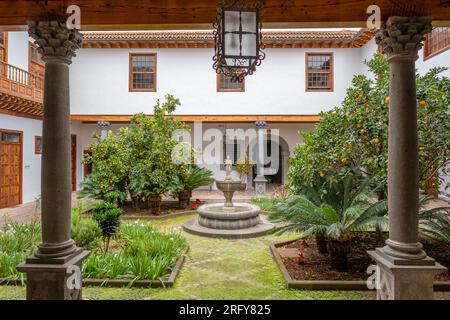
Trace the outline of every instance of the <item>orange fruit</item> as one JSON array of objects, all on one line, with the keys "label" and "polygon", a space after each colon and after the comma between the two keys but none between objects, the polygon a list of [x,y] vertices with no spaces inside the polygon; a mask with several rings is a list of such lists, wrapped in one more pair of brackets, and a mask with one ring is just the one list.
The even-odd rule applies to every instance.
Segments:
[{"label": "orange fruit", "polygon": [[349,161],[348,158],[343,158],[342,157],[341,162],[343,165],[347,165]]},{"label": "orange fruit", "polygon": [[389,105],[390,103],[390,97],[386,97],[385,102],[386,105]]},{"label": "orange fruit", "polygon": [[422,100],[419,102],[419,106],[422,108],[427,108],[428,106],[428,102],[424,100]]}]

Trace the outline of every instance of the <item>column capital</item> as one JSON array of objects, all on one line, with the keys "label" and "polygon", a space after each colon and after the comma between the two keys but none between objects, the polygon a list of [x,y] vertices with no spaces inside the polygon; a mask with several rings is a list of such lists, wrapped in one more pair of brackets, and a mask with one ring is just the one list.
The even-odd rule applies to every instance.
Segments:
[{"label": "column capital", "polygon": [[263,129],[265,128],[267,124],[266,121],[256,121],[255,124],[256,128],[259,129]]},{"label": "column capital", "polygon": [[35,40],[34,43],[38,46],[38,50],[45,62],[52,61],[59,61],[67,64],[71,64],[72,58],[76,56],[75,51],[80,48],[83,38],[82,34],[76,29],[68,29],[65,21],[51,20],[53,21],[30,21],[28,24],[28,34]]},{"label": "column capital", "polygon": [[382,52],[386,55],[389,60],[394,59],[407,59],[417,60],[418,56],[418,52],[422,47],[425,34],[430,32],[432,29],[432,18],[427,16],[421,17],[413,17],[393,16],[388,18],[385,27],[378,31],[376,37],[376,41],[382,48]]},{"label": "column capital", "polygon": [[99,121],[98,120],[97,125],[103,129],[105,129],[109,127],[110,126],[110,122],[108,121]]}]

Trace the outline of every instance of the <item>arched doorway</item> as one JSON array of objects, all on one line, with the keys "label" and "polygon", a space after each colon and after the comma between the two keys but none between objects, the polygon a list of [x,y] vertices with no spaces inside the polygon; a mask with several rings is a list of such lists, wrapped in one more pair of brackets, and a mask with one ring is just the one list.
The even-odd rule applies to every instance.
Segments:
[{"label": "arched doorway", "polygon": [[[290,154],[289,146],[285,139],[279,136],[277,142],[273,140],[268,139],[266,134],[265,139],[267,154],[266,156],[272,156],[270,150],[277,147],[272,144],[278,144],[278,165],[278,169],[274,170],[272,167],[272,163],[267,163],[265,166],[265,176],[268,181],[268,185],[272,185],[274,187],[279,185],[283,185],[287,183],[288,166],[288,162]],[[249,147],[253,155],[257,155],[257,139],[251,141]],[[253,173],[251,177],[250,185],[254,186],[254,180],[257,174],[256,165],[253,168]],[[256,159],[252,159],[252,160],[256,162]]]}]

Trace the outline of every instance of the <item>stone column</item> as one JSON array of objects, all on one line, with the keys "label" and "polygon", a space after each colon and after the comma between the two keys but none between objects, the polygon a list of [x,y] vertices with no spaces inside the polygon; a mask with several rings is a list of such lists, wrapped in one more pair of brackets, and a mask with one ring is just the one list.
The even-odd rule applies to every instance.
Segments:
[{"label": "stone column", "polygon": [[108,133],[108,129],[110,125],[110,122],[106,121],[100,121],[96,124],[100,127],[101,131],[100,134],[101,140],[105,140],[103,139],[107,138]]},{"label": "stone column", "polygon": [[264,132],[266,125],[266,121],[258,121],[255,123],[257,130],[257,137],[258,141],[257,148],[258,152],[257,159],[257,175],[254,180],[255,184],[255,190],[256,196],[261,196],[265,195],[266,191],[266,185],[267,181],[264,175],[264,165],[265,153]]},{"label": "stone column", "polygon": [[35,254],[17,267],[19,271],[27,273],[27,299],[81,299],[81,262],[88,256],[89,252],[77,247],[71,237],[71,207],[70,112],[69,77],[69,66],[82,41],[82,35],[76,30],[68,30],[65,22],[53,21],[29,22],[29,34],[34,40],[45,63],[44,105],[43,128],[42,175],[41,181],[42,205],[41,215],[42,223],[42,241]]},{"label": "stone column", "polygon": [[419,188],[417,126],[417,109],[415,65],[425,34],[431,30],[431,18],[427,17],[412,18],[408,17],[390,17],[386,23],[386,27],[378,32],[376,39],[388,59],[390,66],[390,89],[388,175],[389,237],[385,246],[369,253],[376,261],[380,272],[378,292],[378,299],[433,299],[433,278],[436,273],[441,272],[443,268],[432,259],[422,250],[422,246],[418,241],[418,206]]}]

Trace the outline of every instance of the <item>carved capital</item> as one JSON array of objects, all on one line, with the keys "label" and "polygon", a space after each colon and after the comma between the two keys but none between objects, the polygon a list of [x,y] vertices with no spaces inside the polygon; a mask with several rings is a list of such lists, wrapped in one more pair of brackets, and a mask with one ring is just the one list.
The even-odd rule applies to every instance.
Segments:
[{"label": "carved capital", "polygon": [[264,129],[266,126],[266,122],[264,121],[256,121],[255,124],[256,128],[259,129]]},{"label": "carved capital", "polygon": [[98,121],[97,124],[101,129],[106,129],[110,126],[110,122],[106,121]]},{"label": "carved capital", "polygon": [[412,59],[416,60],[418,57],[418,52],[422,47],[425,34],[429,33],[432,29],[432,17],[409,17],[393,16],[388,19],[385,27],[379,30],[376,36],[376,41],[382,48],[382,52],[386,55],[389,60],[394,59]]},{"label": "carved capital", "polygon": [[75,51],[80,48],[83,38],[82,34],[77,29],[68,29],[66,23],[66,22],[59,21],[53,20],[55,21],[30,21],[28,24],[28,31],[30,36],[35,40],[34,43],[38,46],[38,50],[42,56],[42,59],[46,62],[52,60],[57,60],[69,64],[72,62],[72,58],[76,56]]}]

